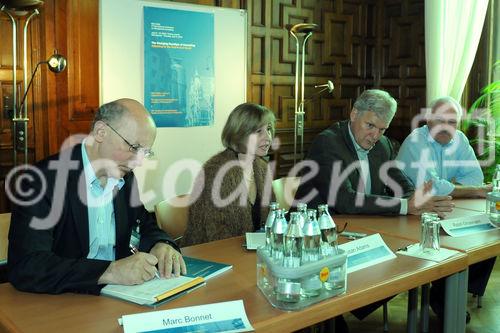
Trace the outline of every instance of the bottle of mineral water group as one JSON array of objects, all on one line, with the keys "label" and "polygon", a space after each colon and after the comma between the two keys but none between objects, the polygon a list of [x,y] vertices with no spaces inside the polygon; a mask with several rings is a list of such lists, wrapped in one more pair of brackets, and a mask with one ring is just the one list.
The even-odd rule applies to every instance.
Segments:
[{"label": "bottle of mineral water group", "polygon": [[297,203],[297,212],[298,212],[300,216],[299,223],[299,227],[302,229],[307,219],[307,204],[302,202],[298,202],[300,203]]},{"label": "bottle of mineral water group", "polygon": [[[302,264],[318,261],[320,258],[320,252],[321,232],[316,217],[316,209],[307,209],[308,217],[303,227],[304,241],[302,256]],[[306,277],[301,281],[301,294],[305,297],[314,297],[320,295],[323,285],[319,277],[319,271],[318,274],[313,274]]]},{"label": "bottle of mineral water group", "polygon": [[272,258],[273,258],[282,262],[283,256],[284,240],[284,236],[287,232],[288,224],[284,214],[285,214],[285,209],[277,209],[272,229],[271,245],[272,249]]},{"label": "bottle of mineral water group", "polygon": [[500,164],[497,164],[495,173],[492,180],[492,192],[487,193],[486,208],[486,212],[491,222],[497,226],[500,226]]},{"label": "bottle of mineral water group", "polygon": [[320,259],[320,253],[321,231],[318,222],[316,219],[316,209],[308,209],[307,212],[308,216],[306,221],[302,229],[304,236],[304,248],[303,252],[302,257],[304,263],[316,261]]},{"label": "bottle of mineral water group", "polygon": [[269,208],[269,213],[267,217],[264,229],[265,229],[265,235],[266,239],[265,248],[269,256],[270,255],[272,254],[271,249],[272,227],[276,216],[276,212],[280,205],[276,202],[271,202]]},{"label": "bottle of mineral water group", "polygon": [[290,221],[288,225],[288,229],[284,239],[284,257],[283,266],[288,267],[299,267],[301,263],[301,259],[303,247],[303,234],[298,224],[299,220],[299,213],[293,211],[290,215]]},{"label": "bottle of mineral water group", "polygon": [[319,213],[318,222],[321,233],[321,253],[323,257],[339,253],[338,252],[337,231],[335,223],[329,213],[328,209],[328,205],[324,204],[322,205],[318,205],[318,215]]}]

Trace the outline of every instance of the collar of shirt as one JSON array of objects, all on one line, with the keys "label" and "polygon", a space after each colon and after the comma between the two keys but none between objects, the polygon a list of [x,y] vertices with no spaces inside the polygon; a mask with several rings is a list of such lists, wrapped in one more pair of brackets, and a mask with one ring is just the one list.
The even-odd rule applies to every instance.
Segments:
[{"label": "collar of shirt", "polygon": [[352,142],[355,148],[356,152],[365,155],[367,155],[373,147],[367,150],[363,148],[357,143],[353,134],[351,130],[351,122],[349,122],[348,125],[348,131]]},{"label": "collar of shirt", "polygon": [[423,126],[425,135],[428,139],[428,140],[433,146],[444,149],[453,145],[457,136],[457,133],[455,133],[454,137],[451,139],[449,143],[443,145],[435,140],[430,133],[430,131],[427,125],[425,125]]},{"label": "collar of shirt", "polygon": [[[96,187],[101,187],[99,179],[97,177],[88,157],[86,150],[85,144],[86,140],[84,139],[81,146],[82,152],[82,157],[83,167],[85,175],[85,181],[87,190],[90,190],[91,193],[93,193],[92,189]],[[125,182],[123,178],[118,179],[114,178],[108,178],[106,186],[104,191],[108,190],[112,190],[116,186],[120,190],[123,186]]]}]

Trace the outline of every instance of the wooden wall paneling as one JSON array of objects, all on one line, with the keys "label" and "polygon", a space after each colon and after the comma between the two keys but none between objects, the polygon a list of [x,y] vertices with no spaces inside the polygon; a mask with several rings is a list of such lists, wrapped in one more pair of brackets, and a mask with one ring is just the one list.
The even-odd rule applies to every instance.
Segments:
[{"label": "wooden wall paneling", "polygon": [[[293,163],[293,136],[295,104],[295,79],[296,45],[295,40],[284,27],[288,24],[294,24],[302,22],[310,22],[317,23],[320,27],[320,31],[314,33],[307,43],[305,73],[305,96],[306,128],[308,132],[315,126],[326,127],[320,108],[323,103],[323,97],[315,94],[314,86],[334,77],[333,65],[323,58],[323,46],[324,42],[323,17],[325,10],[332,10],[332,1],[302,1],[278,0],[276,1],[253,1],[248,9],[249,21],[249,39],[252,43],[252,50],[249,58],[250,70],[249,86],[253,88],[255,84],[264,85],[264,98],[254,94],[261,90],[249,89],[248,100],[260,103],[272,108],[277,118],[277,137],[280,141],[280,150],[273,152],[273,158],[277,161],[278,176],[285,175]],[[260,39],[259,43],[266,45],[263,49],[255,44],[256,38]],[[265,65],[261,65],[262,58]],[[304,137],[311,137],[308,133]]]},{"label": "wooden wall paneling", "polygon": [[[266,29],[272,31],[273,38],[270,57],[273,71],[264,73],[264,82],[271,81],[271,88],[265,83],[265,90],[272,92],[272,106],[278,116],[278,136],[281,140],[281,149],[274,154],[278,162],[278,175],[285,175],[290,165],[285,154],[290,154],[293,149],[294,98],[295,46],[291,38],[281,37],[275,30],[282,27],[288,23],[313,22],[320,25],[320,31],[314,34],[308,45],[306,67],[306,138],[313,139],[316,134],[336,121],[347,118],[356,97],[365,89],[376,87],[388,90],[399,102],[399,110],[389,130],[389,135],[401,141],[409,133],[411,120],[425,104],[425,72],[423,0],[411,1],[358,0],[330,1],[283,1],[272,1],[271,27],[266,23]],[[325,82],[330,79],[335,83],[334,94],[316,96],[313,86]],[[262,12],[262,8],[254,5],[252,10]],[[291,66],[291,70],[287,70],[287,64]],[[249,31],[256,30],[250,26]],[[311,142],[306,140],[306,146]]]},{"label": "wooden wall paneling", "polygon": [[398,101],[398,110],[387,132],[388,136],[402,142],[411,130],[412,119],[420,113],[420,109],[425,106],[425,56],[424,43],[425,39],[424,22],[424,1],[416,1],[405,0],[401,1],[385,1],[380,21],[383,26],[383,33],[380,47],[382,55],[380,87],[390,92],[393,97]]},{"label": "wooden wall paneling", "polygon": [[[389,90],[399,102],[400,108],[388,133],[400,141],[409,133],[409,121],[425,103],[424,0],[250,0],[185,0],[181,2],[244,9],[248,10],[248,64],[247,99],[270,107],[275,111],[277,120],[277,135],[281,142],[281,148],[272,154],[278,165],[278,176],[285,175],[292,166],[294,112],[295,42],[284,27],[288,24],[303,22],[316,22],[320,28],[308,42],[306,65],[306,121],[305,142],[306,148],[316,135],[333,122],[347,118],[355,98],[366,88],[377,87]],[[33,30],[43,42],[34,38],[30,46],[33,50],[32,62],[48,57],[55,48],[69,59],[67,71],[56,75],[43,68],[35,83],[31,99],[34,123],[34,160],[59,151],[61,143],[71,134],[88,132],[93,113],[99,105],[98,46],[98,0],[46,0],[37,27]],[[10,37],[3,27],[9,22],[0,17],[0,39],[2,46],[0,54],[0,99],[3,115],[8,112],[4,106],[4,97],[12,88],[11,79],[5,77],[9,64],[9,43],[3,43]],[[314,85],[322,84],[331,79],[335,85],[334,93],[317,94]],[[0,123],[2,141],[9,134],[10,128],[3,117]],[[0,169],[5,158],[4,151],[9,144],[0,141],[1,158]]]}]

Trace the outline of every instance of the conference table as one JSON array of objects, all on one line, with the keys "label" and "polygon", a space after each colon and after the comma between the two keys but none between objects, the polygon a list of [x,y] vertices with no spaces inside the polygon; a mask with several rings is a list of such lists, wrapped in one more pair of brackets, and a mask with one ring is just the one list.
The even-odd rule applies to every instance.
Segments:
[{"label": "conference table", "polygon": [[[358,215],[338,215],[333,217],[338,225],[342,225],[346,223],[351,227],[370,233],[376,232],[386,236],[390,236],[407,240],[408,245],[414,243],[418,243],[420,239],[420,217],[416,216],[375,216],[365,217]],[[493,230],[457,237],[448,236],[442,229],[440,239],[441,247],[447,248],[459,251],[467,255],[467,262],[468,266],[475,263],[500,255],[500,229]],[[484,212],[486,204],[484,199],[463,199],[459,200],[454,200],[455,207],[452,213],[448,213],[446,218],[452,218],[463,217],[480,214]],[[460,296],[459,303],[454,310],[458,311],[458,318],[465,318],[466,304],[466,300]],[[464,331],[463,323],[461,319],[457,326],[452,323],[454,326],[453,330]],[[459,285],[467,281],[466,272],[459,277]],[[447,330],[447,324],[445,320],[445,330]]]},{"label": "conference table", "polygon": [[[420,241],[420,218],[417,216],[395,216],[391,217],[377,216],[364,217],[357,215],[339,215],[334,217],[336,222],[341,225],[346,222],[350,226],[364,231],[375,232],[391,236],[408,240],[409,243]],[[441,246],[446,248],[453,249],[466,253],[469,265],[496,256],[500,254],[500,229],[496,229],[487,232],[483,232],[457,237],[450,236],[441,231],[440,242]],[[455,207],[452,213],[447,214],[446,218],[453,218],[479,214],[484,211],[485,203],[485,199],[455,200],[454,199]]]},{"label": "conference table", "polygon": [[486,204],[485,199],[454,199],[453,201],[455,205],[455,207],[464,209],[477,211],[484,212],[486,207]]},{"label": "conference table", "polygon": [[[467,255],[462,253],[440,263],[399,255],[394,259],[348,274],[347,290],[345,294],[322,301],[300,311],[288,312],[272,307],[256,286],[256,252],[245,250],[242,246],[244,240],[241,236],[228,239],[189,247],[182,249],[183,254],[194,257],[231,264],[234,268],[207,281],[206,285],[190,293],[154,309],[107,297],[69,293],[58,295],[36,294],[17,291],[8,283],[0,284],[0,332],[65,332],[74,330],[79,333],[94,332],[119,332],[123,330],[116,320],[123,315],[242,299],[248,317],[256,332],[288,332],[306,327],[363,306],[409,290],[416,290],[419,286],[449,275],[454,276],[467,269]],[[382,237],[391,250],[395,251],[408,243],[407,239],[383,234]],[[414,332],[417,327],[408,327],[409,331]]]}]

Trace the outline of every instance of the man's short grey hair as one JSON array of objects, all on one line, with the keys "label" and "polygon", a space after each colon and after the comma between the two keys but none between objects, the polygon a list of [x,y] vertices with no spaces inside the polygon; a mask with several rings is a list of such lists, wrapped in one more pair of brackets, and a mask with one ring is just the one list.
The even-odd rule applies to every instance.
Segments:
[{"label": "man's short grey hair", "polygon": [[97,121],[102,121],[112,126],[116,124],[118,120],[123,118],[127,114],[128,110],[123,104],[118,101],[114,101],[101,105],[94,117],[93,124],[92,122],[91,130],[93,130]]},{"label": "man's short grey hair", "polygon": [[387,92],[382,90],[376,89],[371,89],[369,90],[365,90],[356,100],[353,106],[357,110],[360,115],[367,111],[374,112],[377,116],[377,117],[386,122],[390,122],[395,114],[397,107],[397,103],[395,99]]},{"label": "man's short grey hair", "polygon": [[432,114],[442,106],[444,105],[448,105],[452,106],[455,110],[457,115],[457,121],[461,121],[460,120],[462,116],[463,110],[459,102],[452,97],[448,96],[446,96],[435,99],[430,103],[429,108],[427,111],[427,116],[430,116]]}]

